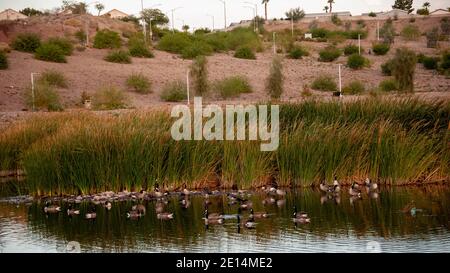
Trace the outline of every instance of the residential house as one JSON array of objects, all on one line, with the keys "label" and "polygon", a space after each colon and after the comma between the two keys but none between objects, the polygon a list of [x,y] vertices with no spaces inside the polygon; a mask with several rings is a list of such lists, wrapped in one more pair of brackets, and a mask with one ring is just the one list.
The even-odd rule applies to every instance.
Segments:
[{"label": "residential house", "polygon": [[23,14],[12,9],[7,9],[1,12],[0,13],[0,20],[17,20],[29,18],[27,16]]}]

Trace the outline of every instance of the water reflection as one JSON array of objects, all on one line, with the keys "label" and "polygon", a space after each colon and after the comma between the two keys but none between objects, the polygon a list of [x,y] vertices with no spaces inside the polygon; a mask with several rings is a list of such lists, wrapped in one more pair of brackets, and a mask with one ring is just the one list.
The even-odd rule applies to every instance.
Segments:
[{"label": "water reflection", "polygon": [[[85,213],[92,210],[92,204],[87,203],[75,204],[76,209],[80,209],[80,215],[70,217],[65,213],[70,204],[59,203],[63,212],[56,214],[44,214],[44,201],[18,205],[0,201],[0,250],[6,252],[66,252],[68,242],[79,242],[81,252],[259,252],[263,251],[286,252],[364,252],[373,250],[373,241],[379,242],[382,251],[395,252],[450,252],[450,189],[446,187],[432,186],[416,188],[385,188],[380,191],[378,198],[372,198],[365,193],[362,199],[352,200],[344,191],[339,199],[324,197],[320,192],[308,190],[287,193],[283,198],[269,198],[263,194],[254,194],[248,197],[255,212],[264,212],[271,215],[267,218],[255,219],[256,223],[255,229],[248,229],[238,224],[235,216],[238,212],[239,203],[233,204],[226,195],[209,196],[208,212],[225,215],[223,224],[204,224],[205,200],[203,196],[180,197],[176,196],[168,198],[167,204],[154,201],[140,202],[145,208],[145,217],[127,218],[127,214],[139,203],[131,201],[112,204],[110,211],[101,204],[96,205],[97,218],[89,221],[84,218]],[[309,224],[295,224],[292,219],[294,205],[301,211],[306,211],[311,219]],[[413,199],[418,210],[415,216],[400,211]],[[162,211],[174,213],[174,220],[159,220],[157,214]],[[248,209],[241,212],[242,219],[248,219],[250,213]]]}]

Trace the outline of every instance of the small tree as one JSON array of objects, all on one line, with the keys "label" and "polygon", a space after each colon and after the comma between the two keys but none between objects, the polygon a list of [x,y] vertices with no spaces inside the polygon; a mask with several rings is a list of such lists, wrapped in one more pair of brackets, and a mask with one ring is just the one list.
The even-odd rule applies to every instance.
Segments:
[{"label": "small tree", "polygon": [[413,12],[415,10],[412,8],[413,2],[413,0],[395,0],[395,2],[393,6],[391,7],[394,9],[398,9],[406,11],[409,13]]},{"label": "small tree", "polygon": [[272,63],[269,77],[267,79],[266,86],[266,90],[272,99],[279,99],[281,96],[283,92],[283,86],[284,80],[282,72],[283,67],[282,65],[282,61],[280,57],[274,57]]},{"label": "small tree", "polygon": [[182,29],[183,29],[184,32],[186,32],[190,29],[189,25],[183,25]]},{"label": "small tree", "polygon": [[105,6],[101,3],[97,3],[95,6],[95,7],[98,11],[98,16],[100,16],[101,11],[105,9]]},{"label": "small tree", "polygon": [[439,31],[437,27],[436,27],[431,30],[432,31],[427,32],[426,36],[427,38],[427,47],[430,48],[435,48],[437,47],[437,43],[439,38]]},{"label": "small tree", "polygon": [[196,95],[202,96],[206,94],[208,90],[209,87],[208,82],[207,61],[206,57],[204,56],[198,56],[193,62],[191,66],[191,69],[190,74],[192,78],[192,82],[194,87],[194,91]]},{"label": "small tree", "polygon": [[398,89],[401,91],[414,92],[414,75],[417,61],[417,57],[415,53],[408,49],[405,48],[401,49],[397,49],[396,54],[392,62],[392,74],[398,84]]},{"label": "small tree", "polygon": [[384,43],[388,44],[392,44],[394,43],[395,35],[395,30],[394,28],[392,19],[389,18],[384,24],[382,28],[380,30],[380,35],[382,36]]},{"label": "small tree", "polygon": [[42,14],[44,13],[39,10],[35,10],[37,9],[27,7],[27,8],[24,9],[19,11],[21,13],[25,15],[30,17],[31,16],[37,16],[44,15]]},{"label": "small tree", "polygon": [[77,2],[70,0],[63,0],[62,3],[62,10],[68,10],[72,11],[73,14],[86,14],[87,12],[87,4],[83,2]]},{"label": "small tree", "polygon": [[323,10],[327,13],[328,13],[329,7],[327,6],[325,6]]},{"label": "small tree", "polygon": [[304,10],[303,10],[299,7],[297,8],[291,9],[287,12],[285,14],[287,18],[287,19],[291,20],[292,19],[295,21],[297,21],[303,18],[304,18],[305,14]]},{"label": "small tree", "polygon": [[450,21],[448,17],[446,17],[441,20],[441,30],[444,35],[450,35]]}]

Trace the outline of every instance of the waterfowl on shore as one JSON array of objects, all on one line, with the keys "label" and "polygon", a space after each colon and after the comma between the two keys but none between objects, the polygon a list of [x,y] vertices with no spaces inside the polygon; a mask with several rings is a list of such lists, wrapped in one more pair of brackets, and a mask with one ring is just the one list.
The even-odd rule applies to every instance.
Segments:
[{"label": "waterfowl on shore", "polygon": [[67,210],[67,215],[71,216],[78,215],[80,214],[80,210],[73,209],[71,204],[69,204],[69,206]]},{"label": "waterfowl on shore", "polygon": [[368,178],[366,178],[365,183],[366,189],[369,191],[373,191],[378,189],[378,184],[374,182],[373,182]]},{"label": "waterfowl on shore", "polygon": [[322,192],[326,192],[327,193],[329,192],[330,186],[326,184],[326,183],[324,180],[320,183],[319,188]]},{"label": "waterfowl on shore", "polygon": [[103,207],[107,209],[107,210],[111,210],[112,206],[112,203],[108,201],[107,202],[103,204]]},{"label": "waterfowl on shore", "polygon": [[359,197],[357,198],[361,197],[361,192],[358,188],[357,184],[354,181],[349,189],[349,194],[354,197]]},{"label": "waterfowl on shore", "polygon": [[145,215],[146,213],[146,207],[144,205],[140,204],[136,205],[135,204],[132,208],[132,211],[135,211],[141,214],[141,215]]},{"label": "waterfowl on shore", "polygon": [[256,214],[252,208],[250,211],[250,218],[260,219],[261,218],[268,218],[269,216],[270,215],[265,212],[256,212]]},{"label": "waterfowl on shore", "polygon": [[338,181],[336,175],[333,182],[333,186],[329,189],[330,191],[331,192],[336,194],[340,193],[341,189],[340,184]]},{"label": "waterfowl on shore", "polygon": [[185,182],[183,185],[182,195],[189,195],[190,193],[190,192],[187,188],[187,186]]},{"label": "waterfowl on shore", "polygon": [[182,208],[186,209],[190,206],[190,202],[188,198],[187,199],[187,195],[186,197],[180,200],[180,204],[182,207]]},{"label": "waterfowl on shore", "polygon": [[[257,225],[255,221],[253,220],[255,219],[250,218],[246,220],[242,223],[242,224],[245,228],[249,229],[253,229],[256,228],[256,224]],[[238,213],[237,216],[237,222],[239,227],[241,224],[241,219],[240,215]]]},{"label": "waterfowl on shore", "polygon": [[285,196],[286,195],[286,191],[280,189],[276,189],[276,194],[279,196]]},{"label": "waterfowl on shore", "polygon": [[95,219],[97,215],[96,213],[96,209],[94,208],[93,207],[92,211],[85,214],[85,218],[88,219]]},{"label": "waterfowl on shore", "polygon": [[61,211],[61,207],[56,205],[51,205],[49,204],[51,203],[47,202],[44,208],[44,212],[47,213],[59,213]]},{"label": "waterfowl on shore", "polygon": [[136,198],[139,199],[144,199],[146,197],[147,193],[145,190],[141,190],[141,191],[135,194]]},{"label": "waterfowl on shore", "polygon": [[166,213],[159,213],[157,214],[157,218],[161,220],[170,220],[174,218],[174,213],[170,213],[164,212]]}]

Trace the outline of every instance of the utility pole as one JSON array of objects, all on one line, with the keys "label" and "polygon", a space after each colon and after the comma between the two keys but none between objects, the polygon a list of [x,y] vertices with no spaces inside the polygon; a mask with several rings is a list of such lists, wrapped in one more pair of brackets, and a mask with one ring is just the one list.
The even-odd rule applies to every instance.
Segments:
[{"label": "utility pole", "polygon": [[212,18],[212,32],[214,32],[215,28],[215,17],[212,15],[208,14],[206,15]]},{"label": "utility pole", "polygon": [[244,6],[242,7],[248,8],[253,10],[254,22],[254,30],[255,34],[257,32],[256,25],[256,11],[254,7],[248,6]]},{"label": "utility pole", "polygon": [[172,25],[172,33],[176,32],[175,31],[174,26],[174,11],[178,10],[179,9],[183,7],[176,7],[178,8],[171,9]]},{"label": "utility pole", "polygon": [[[143,17],[143,13],[144,7],[143,0],[141,0],[141,13],[142,17],[143,29],[144,41],[146,45],[147,43],[147,38],[146,23],[144,18]],[[151,19],[150,20],[151,22]]]},{"label": "utility pole", "polygon": [[226,5],[226,1],[224,0],[218,0],[223,3],[224,7],[224,21],[225,25],[224,26],[224,31],[227,27],[227,18]]}]

